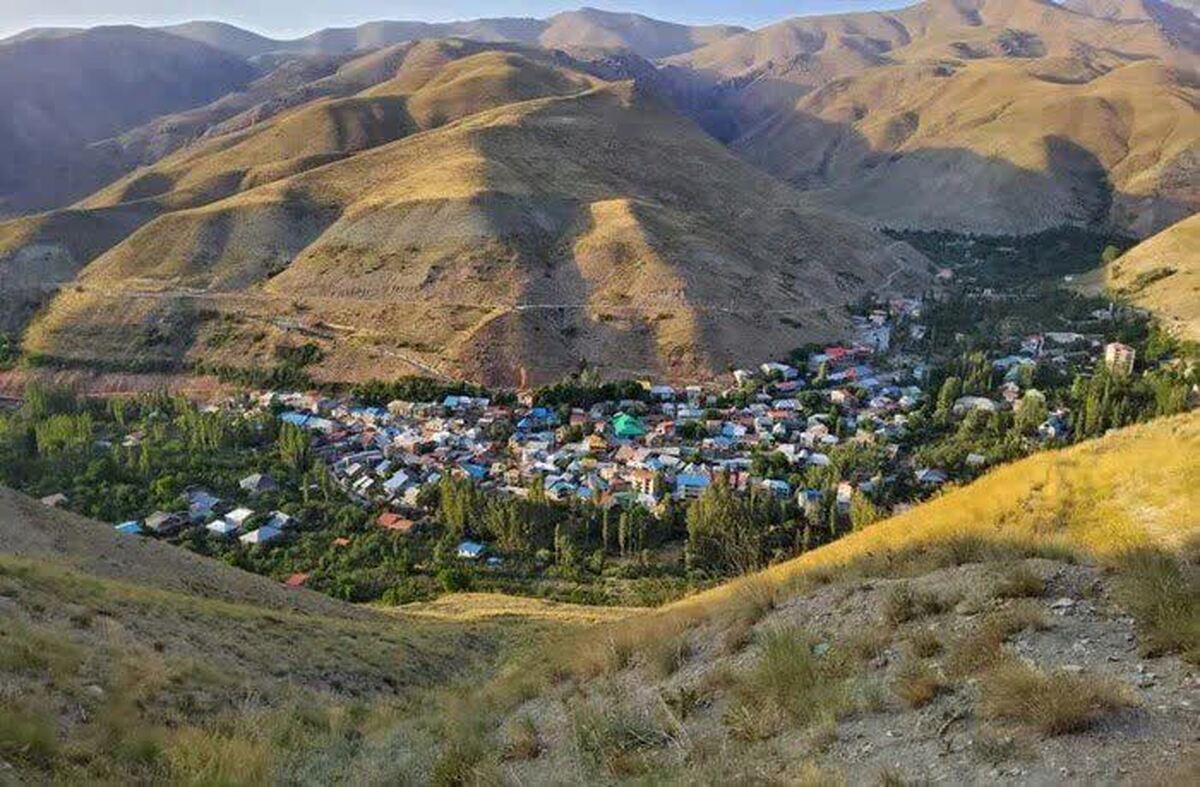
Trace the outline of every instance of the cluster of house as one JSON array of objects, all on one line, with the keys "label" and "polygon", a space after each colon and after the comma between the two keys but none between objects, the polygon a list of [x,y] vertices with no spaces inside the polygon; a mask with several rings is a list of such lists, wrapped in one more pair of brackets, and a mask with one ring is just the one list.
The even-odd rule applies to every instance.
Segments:
[{"label": "cluster of house", "polygon": [[[857,326],[858,342],[827,347],[807,358],[807,369],[776,362],[733,372],[736,390],[746,394],[737,398],[693,386],[682,388],[644,383],[646,396],[636,400],[602,402],[589,407],[548,408],[527,400],[511,406],[476,397],[451,395],[434,402],[394,401],[380,408],[303,393],[264,393],[257,405],[281,410],[280,419],[312,433],[314,453],[324,460],[335,482],[355,500],[383,511],[376,520],[379,527],[406,533],[420,521],[420,492],[447,474],[470,477],[478,488],[525,497],[536,483],[551,501],[587,500],[602,506],[640,503],[654,508],[669,496],[681,501],[696,498],[720,475],[740,490],[755,485],[780,497],[800,496],[808,504],[816,490],[794,490],[784,479],[755,477],[751,470],[755,453],[778,452],[797,470],[831,465],[830,450],[844,441],[886,445],[894,458],[910,412],[922,402],[926,368],[920,360],[894,356],[884,372],[875,363],[891,344],[889,315],[884,311],[863,318]],[[945,483],[946,475],[937,469],[920,469],[923,484]],[[798,395],[813,390],[817,405],[806,409]]]},{"label": "cluster of house", "polygon": [[[151,534],[164,537],[174,535],[189,527],[202,527],[214,537],[231,540],[235,538],[247,546],[271,544],[282,539],[297,526],[296,520],[286,513],[276,510],[260,515],[252,508],[242,505],[226,503],[205,489],[193,488],[186,492],[187,510],[171,511],[157,511],[141,520],[132,520],[115,525],[118,532],[132,535]],[[255,473],[240,480],[239,486],[249,497],[276,490],[279,486],[269,474]]]},{"label": "cluster of house", "polygon": [[[756,487],[809,508],[826,494],[820,489],[794,489],[776,473],[764,478],[752,471],[756,454],[781,454],[794,471],[832,465],[830,453],[845,441],[878,446],[898,466],[907,461],[898,448],[912,410],[922,405],[929,370],[924,357],[904,352],[905,341],[925,338],[920,299],[896,299],[854,320],[855,341],[813,351],[801,367],[776,362],[732,372],[734,387],[725,391],[644,383],[645,395],[637,400],[609,401],[586,407],[545,408],[526,396],[510,406],[475,396],[451,395],[429,402],[394,401],[381,407],[309,393],[266,392],[240,404],[248,410],[267,410],[311,435],[312,450],[349,497],[377,512],[376,526],[407,534],[421,521],[421,491],[449,475],[470,478],[477,488],[524,497],[536,486],[551,500],[655,507],[667,499],[688,500],[698,497],[719,475],[740,490]],[[1021,372],[1043,363],[1057,363],[1082,348],[1119,371],[1133,368],[1133,350],[1120,344],[1097,345],[1093,338],[1071,332],[1024,337],[992,362],[1003,378],[996,398],[964,395],[953,404],[956,415],[1018,406],[1038,392],[1020,387],[1031,379]],[[297,523],[278,510],[259,514],[245,505],[225,505],[204,489],[189,490],[187,511],[156,512],[141,521],[119,524],[121,531],[170,535],[188,526],[203,526],[214,536],[263,546],[283,538]],[[837,506],[847,509],[855,492],[872,493],[882,477],[841,479],[834,491]],[[951,479],[941,467],[907,467],[919,485],[935,488]],[[1051,412],[1040,430],[1048,440],[1066,436],[1067,412]],[[275,488],[271,477],[257,473],[242,480],[241,488],[251,496]],[[484,546],[465,541],[458,549],[461,558],[477,559]],[[966,464],[977,467],[987,462],[984,456],[972,454]]]}]

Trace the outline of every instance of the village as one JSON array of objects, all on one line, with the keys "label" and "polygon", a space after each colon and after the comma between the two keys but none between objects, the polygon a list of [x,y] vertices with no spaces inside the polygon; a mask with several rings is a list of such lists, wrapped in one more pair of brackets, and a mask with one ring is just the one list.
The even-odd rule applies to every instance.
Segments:
[{"label": "village", "polygon": [[[270,416],[306,438],[311,453],[344,495],[367,513],[367,526],[401,536],[438,530],[438,508],[427,493],[452,477],[485,495],[531,499],[571,509],[663,511],[664,506],[685,507],[718,482],[737,493],[769,497],[808,522],[841,521],[860,525],[855,507],[863,503],[873,519],[899,511],[951,484],[968,480],[1009,455],[982,446],[943,464],[921,462],[921,438],[909,426],[938,418],[942,424],[1023,412],[1027,426],[1019,450],[1065,442],[1070,436],[1071,412],[1049,406],[1047,395],[1033,387],[1041,369],[1062,379],[1100,365],[1115,376],[1133,375],[1136,350],[1097,334],[1063,331],[1017,336],[998,344],[986,360],[986,391],[931,374],[941,340],[930,337],[922,300],[898,298],[873,304],[854,317],[855,339],[843,344],[809,348],[791,359],[733,371],[724,388],[640,383],[629,398],[580,403],[543,404],[535,391],[497,401],[486,395],[447,394],[431,401],[395,400],[375,405],[321,393],[268,391],[239,396],[207,408],[240,418]],[[321,526],[276,509],[260,510],[257,502],[280,487],[268,472],[254,472],[239,480],[238,495],[224,499],[203,486],[188,486],[177,510],[157,510],[116,525],[121,532],[176,538],[190,530],[203,530],[207,539],[263,550],[288,541],[297,530]],[[468,527],[461,531],[452,551],[459,561],[498,569],[509,556]],[[285,580],[303,585],[309,575],[294,571]],[[990,289],[969,296],[980,301],[997,297]],[[51,506],[68,502],[60,494],[43,500]],[[1090,315],[1099,324],[1113,317],[1110,312]]]}]

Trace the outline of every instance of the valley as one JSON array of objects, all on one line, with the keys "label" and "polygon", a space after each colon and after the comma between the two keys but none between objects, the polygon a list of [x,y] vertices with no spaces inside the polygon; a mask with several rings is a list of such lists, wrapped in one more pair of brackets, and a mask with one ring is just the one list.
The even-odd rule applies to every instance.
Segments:
[{"label": "valley", "polygon": [[[477,20],[369,20],[290,34],[147,11],[143,24],[29,26],[0,46],[0,420],[0,784],[804,784],[1189,784],[1200,778],[1200,289],[1200,20],[1192,0],[929,0],[877,11],[865,0],[752,26],[740,5],[695,24],[590,8],[512,19],[480,0]],[[317,17],[299,0],[289,31]],[[275,12],[247,5],[246,22]]]}]

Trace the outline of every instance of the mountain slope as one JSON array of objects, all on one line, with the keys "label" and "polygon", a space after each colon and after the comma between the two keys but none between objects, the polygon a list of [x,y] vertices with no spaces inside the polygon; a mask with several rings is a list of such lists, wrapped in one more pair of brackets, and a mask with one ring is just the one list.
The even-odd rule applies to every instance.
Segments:
[{"label": "mountain slope", "polygon": [[[20,781],[222,783],[264,782],[269,774],[302,767],[315,778],[328,748],[366,753],[357,742],[427,690],[481,669],[545,636],[626,614],[529,601],[470,596],[394,612],[358,607],[262,578],[153,540],[119,535],[110,526],[50,508],[0,488],[0,682],[0,753],[7,776]],[[354,780],[330,773],[321,782]]]},{"label": "mountain slope", "polygon": [[460,771],[484,775],[500,767],[515,781],[534,784],[571,771],[592,782],[690,783],[698,772],[718,783],[753,777],[778,783],[893,783],[915,778],[975,783],[1003,778],[1014,783],[1190,781],[1197,755],[1194,665],[1200,657],[1200,566],[1197,561],[1200,460],[1185,447],[1200,442],[1200,417],[1191,414],[1126,429],[1069,449],[1037,455],[991,472],[976,482],[758,574],[586,634],[504,673],[458,712],[483,721],[469,731],[443,726],[442,759],[467,750],[474,754]]},{"label": "mountain slope", "polygon": [[101,152],[90,150],[87,145],[159,115],[207,102],[247,84],[254,72],[247,63],[226,53],[163,33],[129,27],[113,27],[21,41],[0,47],[0,101],[7,109],[0,121],[0,146],[6,153],[0,161],[0,215],[45,208],[88,193],[118,173],[120,168]]},{"label": "mountain slope", "polygon": [[[192,360],[268,365],[282,325],[300,320],[318,328],[325,359],[317,372],[336,379],[431,370],[493,382],[515,383],[523,366],[533,382],[554,379],[586,362],[610,374],[644,373],[672,377],[721,372],[726,365],[781,355],[809,338],[828,338],[845,329],[839,307],[867,290],[920,286],[927,263],[904,244],[893,243],[846,219],[815,211],[791,190],[742,163],[683,119],[624,84],[583,93],[511,103],[201,207],[160,216],[88,266],[76,287],[62,293],[27,333],[29,350],[53,357],[161,364]],[[524,63],[518,80],[567,85],[536,64]],[[453,100],[466,75],[439,82]]]},{"label": "mountain slope", "polygon": [[1194,189],[1200,133],[1194,119],[1200,103],[1194,76],[1200,64],[1200,39],[1195,36],[1197,18],[1189,12],[1148,0],[1137,18],[1098,12],[1093,15],[1039,0],[932,0],[894,12],[799,18],[721,41],[668,61],[715,82],[715,104],[704,121],[750,160],[804,188],[828,189],[831,203],[851,207],[876,223],[994,233],[1022,232],[1065,223],[1111,225],[1138,235],[1147,235],[1193,212],[1200,203]]},{"label": "mountain slope", "polygon": [[1127,252],[1107,268],[1105,277],[1108,288],[1130,298],[1133,302],[1154,312],[1163,322],[1166,328],[1185,340],[1200,342],[1200,214],[1195,214],[1153,236]]}]

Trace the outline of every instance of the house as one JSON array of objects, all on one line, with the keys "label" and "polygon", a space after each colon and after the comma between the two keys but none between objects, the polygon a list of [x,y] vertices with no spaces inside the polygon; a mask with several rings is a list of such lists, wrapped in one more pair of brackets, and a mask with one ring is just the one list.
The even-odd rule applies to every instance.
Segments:
[{"label": "house", "polygon": [[1132,374],[1136,357],[1136,352],[1134,348],[1119,342],[1112,342],[1104,346],[1104,360],[1106,368],[1116,376],[1128,376]]},{"label": "house", "polygon": [[237,534],[240,529],[239,526],[224,519],[217,519],[206,526],[207,531],[217,537],[224,538],[231,538]]},{"label": "house", "polygon": [[298,588],[305,586],[309,578],[309,574],[305,573],[294,573],[287,578],[284,583],[287,587]]},{"label": "house", "polygon": [[484,554],[485,546],[477,542],[467,540],[459,543],[456,552],[458,559],[475,560]]},{"label": "house", "polygon": [[681,499],[693,499],[698,498],[707,487],[711,484],[711,480],[708,476],[700,474],[681,474],[676,476],[675,481],[675,497]]},{"label": "house", "polygon": [[243,507],[239,507],[224,515],[223,519],[231,524],[235,525],[239,529],[243,528],[247,522],[254,514],[253,510]]},{"label": "house", "polygon": [[143,531],[141,523],[135,520],[121,523],[115,526],[114,529],[119,533],[126,535],[141,535]]},{"label": "house", "polygon": [[998,411],[998,406],[996,402],[985,397],[973,396],[963,396],[956,400],[952,408],[952,412],[956,415],[960,415],[974,411],[980,411],[992,413]]},{"label": "house", "polygon": [[377,517],[376,522],[377,526],[384,529],[402,533],[410,533],[415,526],[415,522],[392,512],[384,512]]},{"label": "house", "polygon": [[168,536],[178,532],[187,522],[186,518],[182,513],[157,511],[153,513],[144,520],[144,528],[157,535]]},{"label": "house", "polygon": [[62,493],[57,493],[41,498],[39,502],[43,505],[52,508],[57,508],[68,502],[68,497]]},{"label": "house", "polygon": [[188,503],[188,517],[194,523],[203,522],[211,516],[214,509],[221,503],[220,499],[203,489],[196,489],[187,493]]},{"label": "house", "polygon": [[785,380],[792,380],[798,377],[799,373],[797,369],[789,365],[775,362],[768,362],[762,364],[760,368],[764,376],[771,378],[775,378]]},{"label": "house", "polygon": [[254,494],[274,491],[278,489],[278,485],[274,479],[269,475],[260,473],[256,473],[243,478],[239,483],[240,488],[246,491]]},{"label": "house", "polygon": [[281,511],[274,511],[270,513],[266,526],[274,528],[283,531],[296,527],[297,523],[293,517]]},{"label": "house", "polygon": [[612,420],[613,434],[620,439],[633,439],[644,436],[647,432],[646,428],[639,419],[635,416],[623,412],[617,414]]},{"label": "house", "polygon": [[267,545],[279,540],[284,536],[283,532],[271,527],[264,526],[241,536],[239,539],[241,543],[249,546],[260,545]]},{"label": "house", "polygon": [[918,469],[915,475],[917,482],[925,486],[938,486],[947,482],[948,476],[946,472],[936,468],[934,469]]}]

